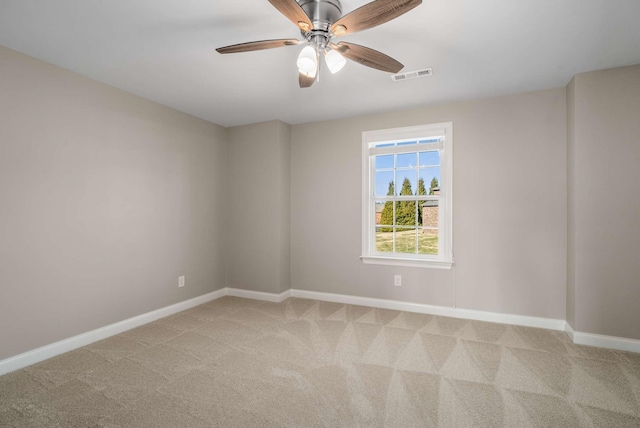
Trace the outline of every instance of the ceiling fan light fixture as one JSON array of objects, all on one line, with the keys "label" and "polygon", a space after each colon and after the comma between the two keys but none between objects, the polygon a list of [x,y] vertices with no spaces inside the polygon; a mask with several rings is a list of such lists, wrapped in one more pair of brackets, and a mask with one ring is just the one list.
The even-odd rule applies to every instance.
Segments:
[{"label": "ceiling fan light fixture", "polygon": [[332,74],[334,74],[341,70],[346,64],[346,59],[339,53],[335,50],[331,49],[325,53],[325,58],[327,66]]},{"label": "ceiling fan light fixture", "polygon": [[315,68],[314,70],[313,70],[309,72],[304,72],[300,70],[299,71],[301,74],[308,78],[315,79],[316,77],[317,72]]},{"label": "ceiling fan light fixture", "polygon": [[294,39],[274,39],[235,44],[215,49],[218,53],[223,54],[255,51],[305,43],[309,44],[301,50],[297,59],[297,66],[299,70],[299,88],[307,88],[319,80],[322,58],[332,74],[336,73],[344,67],[347,59],[368,67],[386,72],[397,73],[403,69],[404,65],[387,55],[367,47],[342,41],[337,44],[332,43],[333,38],[373,28],[399,17],[422,3],[422,0],[373,0],[345,15],[342,14],[341,0],[268,0],[280,13],[297,26],[304,40]]},{"label": "ceiling fan light fixture", "polygon": [[315,48],[309,45],[302,49],[299,55],[297,60],[297,64],[298,68],[301,73],[306,74],[315,73],[317,66],[317,54]]}]

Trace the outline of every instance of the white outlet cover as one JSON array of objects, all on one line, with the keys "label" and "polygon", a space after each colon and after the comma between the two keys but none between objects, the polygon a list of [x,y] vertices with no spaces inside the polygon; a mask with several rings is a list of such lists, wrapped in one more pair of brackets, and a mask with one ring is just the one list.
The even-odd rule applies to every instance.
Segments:
[{"label": "white outlet cover", "polygon": [[178,286],[180,287],[184,287],[185,285],[185,277],[180,275],[179,280]]}]

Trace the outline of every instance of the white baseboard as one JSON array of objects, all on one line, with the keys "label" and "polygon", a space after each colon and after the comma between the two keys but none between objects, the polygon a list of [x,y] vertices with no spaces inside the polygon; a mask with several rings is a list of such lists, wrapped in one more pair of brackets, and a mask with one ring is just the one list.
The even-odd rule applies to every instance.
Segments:
[{"label": "white baseboard", "polygon": [[564,320],[499,313],[429,305],[382,299],[300,290],[291,289],[291,297],[295,297],[340,303],[428,314],[483,321],[548,329],[559,331],[564,331],[575,344],[585,345],[618,350],[640,353],[640,340],[631,339],[580,332],[575,331],[569,323]]},{"label": "white baseboard", "polygon": [[491,322],[540,328],[563,331],[565,328],[565,320],[525,316],[456,308],[414,303],[399,301],[319,292],[291,289],[291,296],[295,297],[372,307],[435,315]]},{"label": "white baseboard", "polygon": [[575,331],[567,321],[565,330],[575,344],[593,346],[617,350],[640,353],[640,340],[630,339],[618,337]]},{"label": "white baseboard", "polygon": [[271,302],[279,303],[285,300],[291,296],[291,289],[279,294],[264,292],[233,288],[226,288],[226,295],[231,296],[246,298]]},{"label": "white baseboard", "polygon": [[404,311],[499,323],[565,331],[574,343],[640,353],[640,341],[636,340],[579,332],[575,332],[568,322],[563,320],[498,313],[429,305],[392,300],[292,289],[279,294],[231,288],[223,288],[216,291],[109,325],[5,359],[0,361],[0,375],[17,370],[123,332],[159,319],[225,296],[232,296],[278,303],[292,297]]},{"label": "white baseboard", "polygon": [[37,363],[53,357],[79,348],[95,342],[168,316],[219,298],[226,295],[226,289],[221,289],[216,291],[153,311],[118,322],[84,333],[41,347],[23,353],[0,361],[0,375],[8,373]]},{"label": "white baseboard", "polygon": [[569,323],[570,322],[565,321],[565,328],[564,330],[567,335],[568,335],[572,342],[574,342],[574,331],[572,327]]}]

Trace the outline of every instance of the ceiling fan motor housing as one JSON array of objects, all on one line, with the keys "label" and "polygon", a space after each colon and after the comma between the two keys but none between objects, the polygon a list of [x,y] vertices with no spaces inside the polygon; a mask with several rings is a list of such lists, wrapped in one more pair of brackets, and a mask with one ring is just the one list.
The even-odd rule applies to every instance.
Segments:
[{"label": "ceiling fan motor housing", "polygon": [[320,30],[326,32],[328,32],[331,25],[342,17],[342,8],[339,0],[298,0],[298,3],[305,12],[313,24],[315,30]]}]

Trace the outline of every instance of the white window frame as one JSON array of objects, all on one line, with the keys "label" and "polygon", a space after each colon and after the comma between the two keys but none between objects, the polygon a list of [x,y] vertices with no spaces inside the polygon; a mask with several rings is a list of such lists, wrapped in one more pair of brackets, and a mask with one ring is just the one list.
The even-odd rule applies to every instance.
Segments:
[{"label": "white window frame", "polygon": [[[362,132],[362,253],[361,260],[367,264],[375,264],[448,269],[453,265],[453,245],[452,236],[453,222],[452,195],[453,185],[453,122],[440,123],[417,126],[369,131]],[[439,255],[429,255],[377,252],[375,248],[375,156],[380,154],[412,152],[436,148],[440,154],[440,171],[439,228],[438,239]],[[423,140],[444,135],[444,142],[420,144],[417,149],[415,145],[387,147],[374,147],[380,143],[397,142],[411,140]],[[399,187],[396,182],[396,192]]]}]

